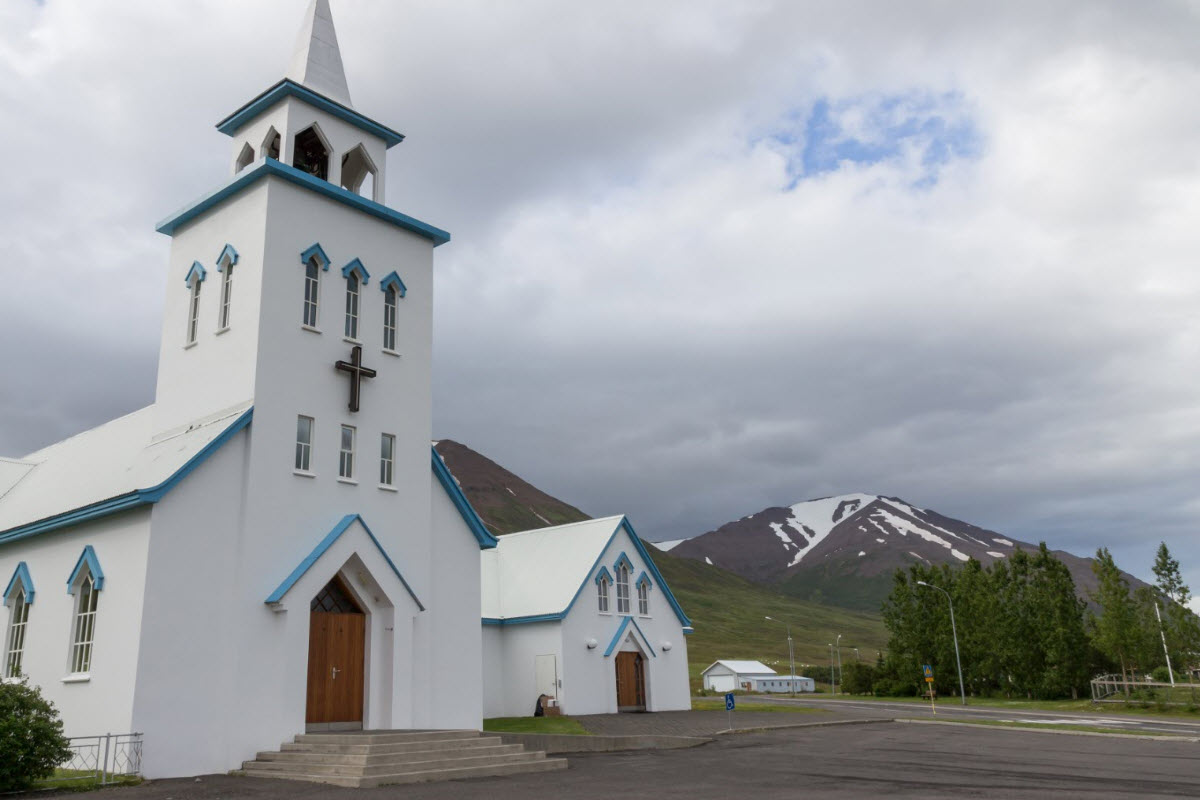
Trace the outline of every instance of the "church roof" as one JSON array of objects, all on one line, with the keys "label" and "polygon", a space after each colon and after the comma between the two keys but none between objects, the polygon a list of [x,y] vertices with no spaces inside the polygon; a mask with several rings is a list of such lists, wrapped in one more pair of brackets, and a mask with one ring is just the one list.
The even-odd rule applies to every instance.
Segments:
[{"label": "church roof", "polygon": [[298,35],[287,77],[321,94],[352,108],[348,86],[328,0],[311,0]]},{"label": "church roof", "polygon": [[685,628],[690,633],[691,624],[662,578],[641,541],[623,515],[609,517],[500,536],[497,547],[482,553],[482,618],[488,624],[508,624],[564,619],[580,593],[591,584],[593,573],[602,566],[601,561],[611,542],[622,534],[627,535],[633,550],[637,551]]},{"label": "church roof", "polygon": [[249,402],[170,432],[154,432],[154,406],[147,407],[18,459],[0,461],[0,542],[16,540],[125,509],[156,502],[190,471],[251,420],[252,409]]}]

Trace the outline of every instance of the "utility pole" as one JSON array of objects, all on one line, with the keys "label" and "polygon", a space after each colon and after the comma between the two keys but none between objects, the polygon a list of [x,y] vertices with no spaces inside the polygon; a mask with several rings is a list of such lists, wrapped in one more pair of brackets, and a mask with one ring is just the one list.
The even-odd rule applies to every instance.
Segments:
[{"label": "utility pole", "polygon": [[829,643],[830,653],[830,662],[831,694],[836,694],[836,674],[834,670],[834,647],[833,643]]},{"label": "utility pole", "polygon": [[924,581],[917,581],[917,584],[929,588],[931,588],[943,593],[947,598],[949,605],[953,639],[955,648],[956,662],[960,686],[960,697],[962,705],[966,705],[965,691],[958,645],[952,599],[948,591],[940,587],[929,584]]},{"label": "utility pole", "polygon": [[774,621],[781,624],[785,624],[787,631],[787,639],[789,651],[790,670],[791,672],[789,679],[791,687],[791,696],[795,697],[795,681],[796,677],[793,640],[790,633],[790,623],[784,622],[766,615],[765,620]]},{"label": "utility pole", "polygon": [[1173,675],[1173,671],[1170,660],[1167,645],[1165,638],[1165,633],[1163,629],[1161,615],[1158,602],[1155,602],[1156,615],[1160,629],[1160,634],[1169,674],[1171,686],[1175,687],[1175,681]]},{"label": "utility pole", "polygon": [[844,686],[842,667],[840,656],[840,639],[842,638],[842,634],[838,634],[836,641],[837,663],[838,676],[840,685]]}]

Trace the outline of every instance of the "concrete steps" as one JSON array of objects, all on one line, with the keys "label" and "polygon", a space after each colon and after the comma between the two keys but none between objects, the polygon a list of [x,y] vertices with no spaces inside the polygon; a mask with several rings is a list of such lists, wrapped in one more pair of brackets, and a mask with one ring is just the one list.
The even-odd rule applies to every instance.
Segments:
[{"label": "concrete steps", "polygon": [[479,731],[365,731],[360,733],[301,734],[277,751],[258,753],[255,760],[244,762],[243,768],[247,776],[310,781],[349,787],[362,787],[506,775],[564,769],[567,765],[566,759],[548,758],[540,751],[526,751],[523,745],[504,745],[499,737],[482,735]]}]

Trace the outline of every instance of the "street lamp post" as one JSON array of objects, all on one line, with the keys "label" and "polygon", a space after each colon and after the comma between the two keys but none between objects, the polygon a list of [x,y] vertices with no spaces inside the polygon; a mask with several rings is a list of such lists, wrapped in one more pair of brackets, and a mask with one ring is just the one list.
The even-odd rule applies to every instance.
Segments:
[{"label": "street lamp post", "polygon": [[831,693],[836,695],[836,673],[834,669],[834,647],[833,643],[829,643],[830,653],[830,663]]},{"label": "street lamp post", "polygon": [[924,581],[917,581],[917,584],[929,588],[935,589],[946,596],[949,604],[950,614],[952,625],[952,632],[955,649],[957,667],[960,686],[960,697],[962,705],[966,706],[965,691],[961,666],[961,661],[957,639],[956,628],[952,599],[948,591],[940,587],[928,583]]},{"label": "street lamp post", "polygon": [[787,637],[789,652],[790,669],[791,673],[789,677],[791,688],[791,695],[795,697],[795,679],[796,675],[795,668],[793,640],[790,633],[790,623],[784,622],[766,615],[765,620],[774,621],[781,624],[785,624],[787,631]]},{"label": "street lamp post", "polygon": [[838,634],[836,641],[837,665],[839,684],[844,685],[844,676],[842,670],[842,666],[840,658],[840,639],[842,638],[842,634]]}]

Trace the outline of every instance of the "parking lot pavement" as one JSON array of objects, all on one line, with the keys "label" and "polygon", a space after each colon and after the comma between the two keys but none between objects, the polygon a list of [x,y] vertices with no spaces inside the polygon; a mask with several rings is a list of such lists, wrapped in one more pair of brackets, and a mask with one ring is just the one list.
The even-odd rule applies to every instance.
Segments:
[{"label": "parking lot pavement", "polygon": [[1200,796],[1200,745],[1182,742],[1071,736],[990,728],[967,728],[883,723],[796,729],[719,737],[714,743],[693,749],[571,756],[569,770],[552,773],[364,790],[342,789],[314,784],[225,776],[152,782],[138,787],[116,790],[111,796],[120,800],[207,800],[211,798],[342,800],[391,797],[420,800],[494,800],[568,797],[581,800],[610,800],[615,792],[678,798],[753,797],[758,800],[853,798],[881,795],[902,798],[1029,798],[1034,797],[1143,798]]}]

